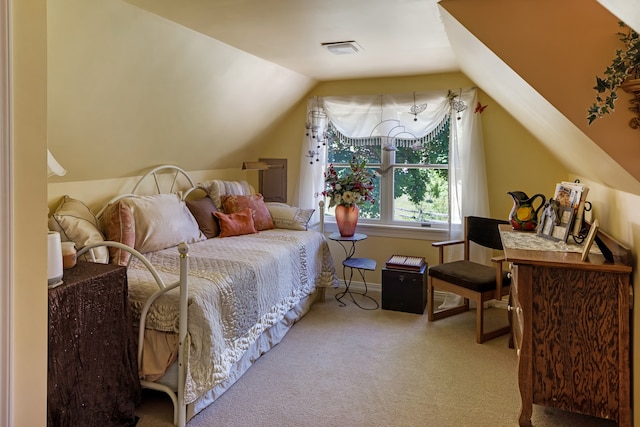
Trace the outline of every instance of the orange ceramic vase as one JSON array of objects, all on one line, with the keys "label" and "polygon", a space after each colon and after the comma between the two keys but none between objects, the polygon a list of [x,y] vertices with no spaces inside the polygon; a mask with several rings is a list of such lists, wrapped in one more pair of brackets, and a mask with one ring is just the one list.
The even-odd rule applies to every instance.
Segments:
[{"label": "orange ceramic vase", "polygon": [[354,205],[348,207],[344,205],[337,205],[335,209],[335,217],[339,232],[342,237],[352,237],[355,233],[356,228],[358,220],[359,211],[358,206],[354,204]]}]

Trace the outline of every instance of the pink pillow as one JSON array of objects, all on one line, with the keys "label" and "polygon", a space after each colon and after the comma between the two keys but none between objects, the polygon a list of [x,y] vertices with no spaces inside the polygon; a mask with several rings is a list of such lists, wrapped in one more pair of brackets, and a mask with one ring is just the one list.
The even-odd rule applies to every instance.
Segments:
[{"label": "pink pillow", "polygon": [[219,220],[220,230],[219,237],[229,237],[257,233],[250,207],[242,210],[242,211],[230,214],[225,214],[218,211],[212,213]]},{"label": "pink pillow", "polygon": [[216,220],[212,214],[218,211],[213,202],[208,196],[206,196],[199,199],[193,200],[186,200],[186,205],[196,220],[201,231],[208,238],[217,237],[220,231]]},{"label": "pink pillow", "polygon": [[[132,248],[135,246],[135,224],[132,212],[123,202],[118,202],[109,206],[105,211],[103,215],[103,223],[105,227],[105,234],[106,240],[118,242],[126,245]],[[110,260],[112,264],[123,266],[127,264],[131,255],[129,252],[118,248],[109,247]]]},{"label": "pink pillow", "polygon": [[222,204],[224,211],[228,214],[238,212],[246,208],[250,208],[253,212],[253,217],[256,230],[266,230],[275,228],[272,218],[261,194],[257,194],[255,195],[227,195],[222,197]]}]

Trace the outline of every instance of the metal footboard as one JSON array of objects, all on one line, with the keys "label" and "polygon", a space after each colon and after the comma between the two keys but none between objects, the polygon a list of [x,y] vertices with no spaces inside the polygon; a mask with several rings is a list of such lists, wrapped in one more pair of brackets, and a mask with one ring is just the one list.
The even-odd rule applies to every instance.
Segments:
[{"label": "metal footboard", "polygon": [[[189,346],[187,330],[187,322],[188,314],[187,310],[188,294],[188,257],[189,247],[187,243],[179,243],[178,248],[180,260],[180,279],[172,284],[166,285],[155,268],[140,252],[122,243],[110,241],[105,241],[88,245],[78,251],[78,257],[100,246],[114,247],[128,252],[137,258],[145,265],[156,281],[159,288],[146,302],[141,312],[138,336],[138,349],[137,358],[139,367],[142,363],[142,357],[146,319],[149,310],[158,297],[179,286],[180,292],[179,325],[178,376],[177,393],[172,387],[140,379],[141,387],[162,391],[169,395],[174,405],[174,425],[184,427],[186,423],[186,404],[184,399],[187,359]],[[132,259],[130,258],[127,268]]]}]

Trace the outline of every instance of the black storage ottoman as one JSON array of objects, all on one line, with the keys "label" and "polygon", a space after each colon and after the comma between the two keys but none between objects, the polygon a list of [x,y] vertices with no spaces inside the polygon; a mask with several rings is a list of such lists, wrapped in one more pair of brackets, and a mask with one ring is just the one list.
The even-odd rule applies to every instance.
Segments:
[{"label": "black storage ottoman", "polygon": [[382,268],[382,309],[399,311],[419,314],[423,314],[427,301],[427,264],[425,263],[419,271],[415,271],[400,269]]}]

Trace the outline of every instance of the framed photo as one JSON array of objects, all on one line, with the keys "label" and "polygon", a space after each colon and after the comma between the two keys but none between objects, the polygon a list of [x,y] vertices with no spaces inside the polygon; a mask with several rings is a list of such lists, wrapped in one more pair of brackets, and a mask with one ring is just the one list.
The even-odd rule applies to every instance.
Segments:
[{"label": "framed photo", "polygon": [[593,221],[590,227],[589,232],[586,238],[585,237],[584,245],[581,258],[581,261],[586,261],[591,247],[595,239],[599,225],[598,219]]},{"label": "framed photo", "polygon": [[552,240],[559,241],[566,241],[571,231],[574,213],[574,209],[571,207],[562,206],[559,203],[552,199],[543,211],[537,230],[537,234],[542,237]]}]

